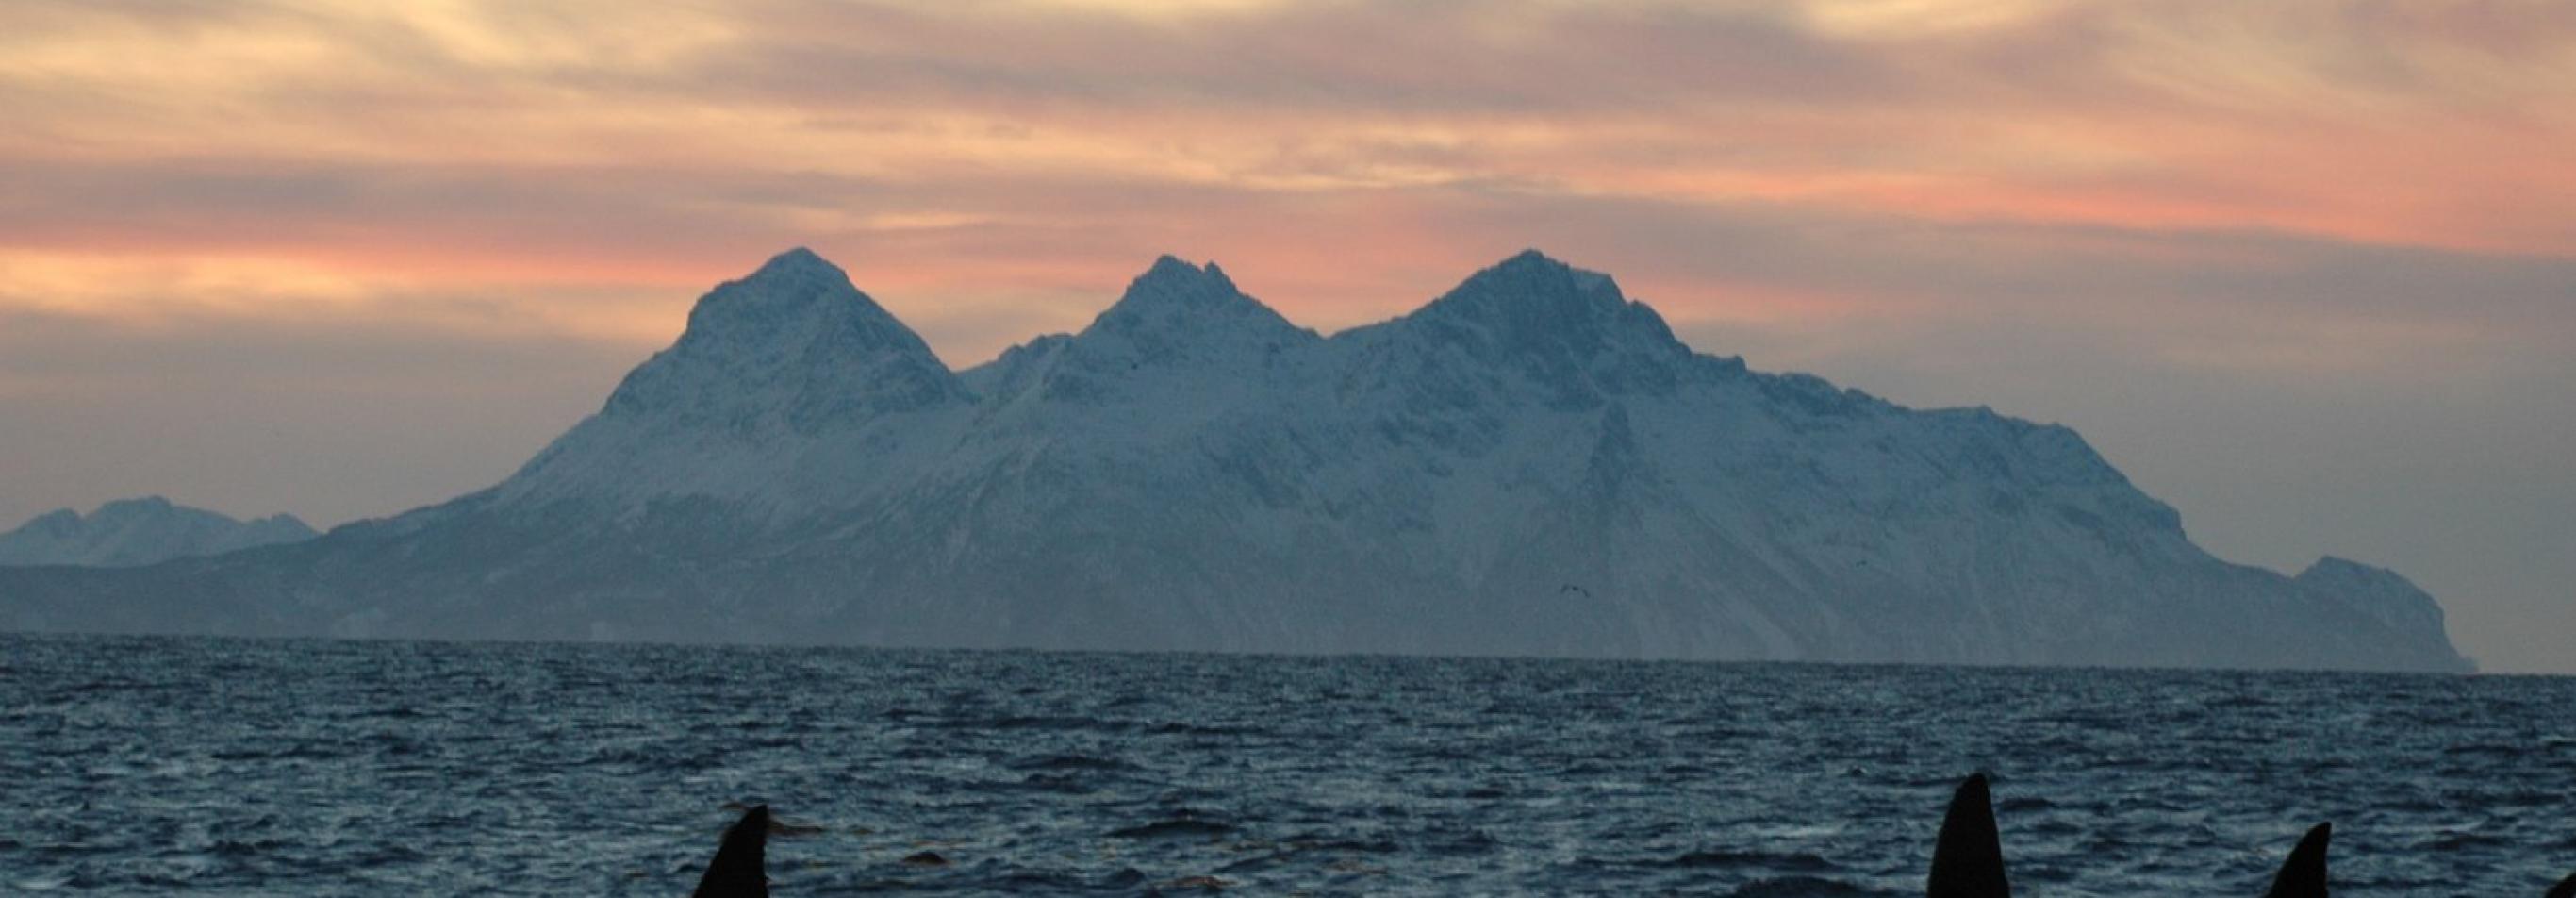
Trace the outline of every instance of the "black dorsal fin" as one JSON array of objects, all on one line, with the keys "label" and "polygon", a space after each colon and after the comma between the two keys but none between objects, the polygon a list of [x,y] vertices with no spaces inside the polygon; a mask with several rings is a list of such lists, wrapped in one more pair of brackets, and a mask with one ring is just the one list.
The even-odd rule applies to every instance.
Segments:
[{"label": "black dorsal fin", "polygon": [[2331,823],[2320,823],[2306,833],[2283,864],[2265,898],[2324,898],[2328,895],[2326,858],[2331,829]]},{"label": "black dorsal fin", "polygon": [[1985,774],[1973,774],[1959,786],[1951,802],[1940,831],[1927,883],[1927,898],[2008,898],[2010,893]]},{"label": "black dorsal fin", "polygon": [[2560,882],[2546,893],[2546,898],[2576,898],[2576,874],[2571,874]]},{"label": "black dorsal fin", "polygon": [[772,824],[767,805],[755,805],[748,809],[742,818],[725,831],[719,850],[711,861],[693,894],[693,898],[769,898],[765,871],[765,842]]}]

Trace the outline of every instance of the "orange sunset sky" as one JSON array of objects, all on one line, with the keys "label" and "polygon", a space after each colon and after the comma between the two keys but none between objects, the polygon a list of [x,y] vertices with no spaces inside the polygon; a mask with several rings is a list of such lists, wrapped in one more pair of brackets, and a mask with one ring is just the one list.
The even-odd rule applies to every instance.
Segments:
[{"label": "orange sunset sky", "polygon": [[1249,293],[1324,332],[1400,314],[1524,246],[1614,275],[1695,347],[1769,370],[1805,370],[1913,405],[1975,405],[2076,427],[2221,557],[2295,570],[2325,552],[2398,568],[2445,602],[2457,642],[2490,669],[2576,671],[2576,333],[2576,4],[2551,0],[1807,0],[1803,2],[804,2],[32,2],[0,4],[0,531],[47,509],[153,492],[238,515],[292,511],[324,526],[437,501],[496,481],[599,402],[621,372],[676,336],[696,295],[789,246],[813,246],[961,368],[1039,333],[1079,329],[1159,253],[1220,262]]}]

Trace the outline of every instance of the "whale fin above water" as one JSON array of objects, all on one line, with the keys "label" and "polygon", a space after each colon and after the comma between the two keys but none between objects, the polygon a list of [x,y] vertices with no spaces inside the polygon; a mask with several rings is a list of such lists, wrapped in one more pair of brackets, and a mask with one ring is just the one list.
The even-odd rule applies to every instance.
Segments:
[{"label": "whale fin above water", "polygon": [[2276,876],[2265,898],[2324,898],[2328,895],[2326,858],[2331,829],[2331,823],[2320,823],[2307,832],[2285,861]]},{"label": "whale fin above water", "polygon": [[1959,786],[1949,806],[1939,834],[1927,884],[1927,898],[2009,898],[2010,892],[1991,803],[1987,778],[1981,773],[1972,775]]},{"label": "whale fin above water", "polygon": [[771,816],[767,805],[754,805],[749,808],[741,819],[726,830],[717,853],[709,863],[691,898],[769,898],[765,871],[765,843],[771,827]]},{"label": "whale fin above water", "polygon": [[2546,898],[2576,898],[2576,874],[2571,874],[2549,890],[2546,894]]}]

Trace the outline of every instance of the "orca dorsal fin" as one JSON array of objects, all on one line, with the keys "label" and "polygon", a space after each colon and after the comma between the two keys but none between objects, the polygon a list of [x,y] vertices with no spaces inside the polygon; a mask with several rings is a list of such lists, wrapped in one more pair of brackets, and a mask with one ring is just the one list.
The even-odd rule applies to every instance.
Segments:
[{"label": "orca dorsal fin", "polygon": [[2576,898],[2576,874],[2571,874],[2549,890],[2546,894],[2546,898]]},{"label": "orca dorsal fin", "polygon": [[2328,895],[2326,858],[2331,829],[2331,823],[2320,823],[2307,832],[2290,854],[2276,875],[2265,898],[2324,898]]},{"label": "orca dorsal fin", "polygon": [[1958,788],[1948,808],[1938,838],[1927,884],[1927,898],[2008,898],[2010,893],[1986,776],[1980,772],[1967,778]]},{"label": "orca dorsal fin", "polygon": [[765,872],[765,842],[771,827],[770,811],[766,805],[755,805],[748,809],[742,818],[726,830],[718,851],[707,868],[691,898],[769,898]]}]

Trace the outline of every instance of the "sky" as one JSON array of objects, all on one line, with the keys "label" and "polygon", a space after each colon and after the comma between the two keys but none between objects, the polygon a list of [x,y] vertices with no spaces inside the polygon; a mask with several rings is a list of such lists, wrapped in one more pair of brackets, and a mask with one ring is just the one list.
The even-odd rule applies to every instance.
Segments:
[{"label": "sky", "polygon": [[2325,553],[2396,568],[2443,601],[2455,641],[2488,670],[2576,672],[2576,284],[2576,5],[2558,0],[1924,0],[1263,2],[632,2],[20,0],[0,10],[0,529],[47,510],[154,492],[236,515],[293,512],[321,526],[392,513],[492,484],[601,402],[622,372],[676,336],[696,295],[792,245],[816,248],[961,368],[1037,334],[1079,329],[1160,253],[1210,261],[1294,321],[1328,332],[1401,314],[1523,247],[1613,274],[1698,350],[1830,378],[1917,407],[1972,405],[2075,427],[2220,557],[2294,573]]}]

